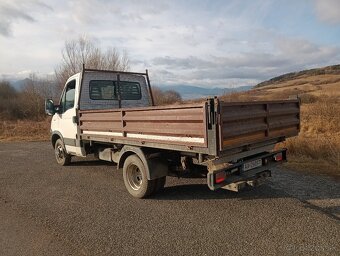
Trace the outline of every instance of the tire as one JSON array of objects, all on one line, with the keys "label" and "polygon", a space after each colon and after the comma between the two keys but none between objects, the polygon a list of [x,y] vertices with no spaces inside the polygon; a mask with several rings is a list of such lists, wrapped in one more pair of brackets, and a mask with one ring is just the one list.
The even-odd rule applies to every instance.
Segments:
[{"label": "tire", "polygon": [[125,186],[128,191],[133,197],[138,198],[145,198],[153,193],[155,186],[155,180],[148,180],[145,167],[141,160],[138,156],[134,154],[129,156],[125,161],[123,167],[123,177]]},{"label": "tire", "polygon": [[155,193],[159,192],[163,190],[166,182],[166,176],[159,178],[154,181],[156,181],[155,184],[155,188],[154,193]]},{"label": "tire", "polygon": [[67,154],[64,144],[61,139],[58,139],[54,145],[55,153],[56,160],[59,165],[65,166],[70,164],[71,160],[71,155]]}]

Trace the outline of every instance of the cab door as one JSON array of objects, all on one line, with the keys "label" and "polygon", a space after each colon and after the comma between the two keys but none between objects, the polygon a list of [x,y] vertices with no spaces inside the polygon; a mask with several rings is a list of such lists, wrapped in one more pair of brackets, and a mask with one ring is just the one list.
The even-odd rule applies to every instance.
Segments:
[{"label": "cab door", "polygon": [[78,129],[77,124],[77,120],[76,103],[78,92],[79,76],[74,78],[70,78],[65,87],[60,100],[59,107],[60,109],[58,114],[57,114],[59,130],[63,137],[63,139],[67,153],[73,155],[77,155],[81,156],[83,153],[81,147],[77,145],[77,129]]}]

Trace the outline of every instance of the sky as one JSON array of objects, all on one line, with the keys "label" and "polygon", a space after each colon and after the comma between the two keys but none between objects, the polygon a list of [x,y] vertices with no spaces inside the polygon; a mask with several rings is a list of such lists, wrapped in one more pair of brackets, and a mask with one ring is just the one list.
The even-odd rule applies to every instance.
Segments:
[{"label": "sky", "polygon": [[104,50],[109,47],[114,47],[120,51],[127,51],[131,66],[130,70],[140,72],[149,69],[152,85],[192,85],[206,87],[235,87],[245,85],[253,85],[281,74],[306,69],[336,64],[340,64],[340,0],[287,0],[283,1],[255,0],[194,0],[179,1],[145,0],[141,1],[133,0],[75,0],[71,1],[61,0],[0,0],[0,79],[23,79],[33,72],[39,75],[52,74],[61,60],[61,51],[66,40],[72,40],[84,35],[92,40]]}]

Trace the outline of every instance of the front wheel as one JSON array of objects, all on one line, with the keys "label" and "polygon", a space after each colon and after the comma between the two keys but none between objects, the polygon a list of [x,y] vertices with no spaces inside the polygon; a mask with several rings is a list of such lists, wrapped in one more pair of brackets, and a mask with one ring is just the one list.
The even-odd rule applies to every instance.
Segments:
[{"label": "front wheel", "polygon": [[125,186],[130,194],[134,197],[139,198],[144,198],[150,195],[154,191],[155,187],[155,180],[147,180],[146,170],[144,165],[140,158],[136,155],[130,155],[125,161],[123,167],[123,177]]},{"label": "front wheel", "polygon": [[55,156],[58,164],[63,166],[68,165],[71,161],[71,155],[67,154],[64,144],[61,139],[58,139],[56,142],[54,147],[55,151]]}]

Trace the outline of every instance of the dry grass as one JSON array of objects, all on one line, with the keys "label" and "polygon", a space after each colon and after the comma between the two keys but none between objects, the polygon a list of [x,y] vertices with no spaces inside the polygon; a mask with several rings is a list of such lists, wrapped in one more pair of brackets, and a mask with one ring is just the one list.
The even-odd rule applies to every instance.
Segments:
[{"label": "dry grass", "polygon": [[340,107],[339,96],[324,96],[321,93],[314,103],[303,104],[301,108],[301,131],[298,137],[288,139],[284,144],[288,149],[292,157],[289,166],[293,167],[295,166],[302,170],[327,174],[331,174],[339,179],[340,177]]},{"label": "dry grass", "polygon": [[49,140],[50,132],[50,118],[46,118],[45,120],[40,121],[36,121],[22,120],[14,121],[0,120],[0,142],[17,141],[42,141]]},{"label": "dry grass", "polygon": [[320,174],[331,175],[340,181],[340,140],[325,136],[320,136],[319,138],[309,137],[305,137],[301,136],[294,138],[289,139],[282,145],[288,148],[289,152],[289,160],[287,166],[293,169],[316,174]]}]

